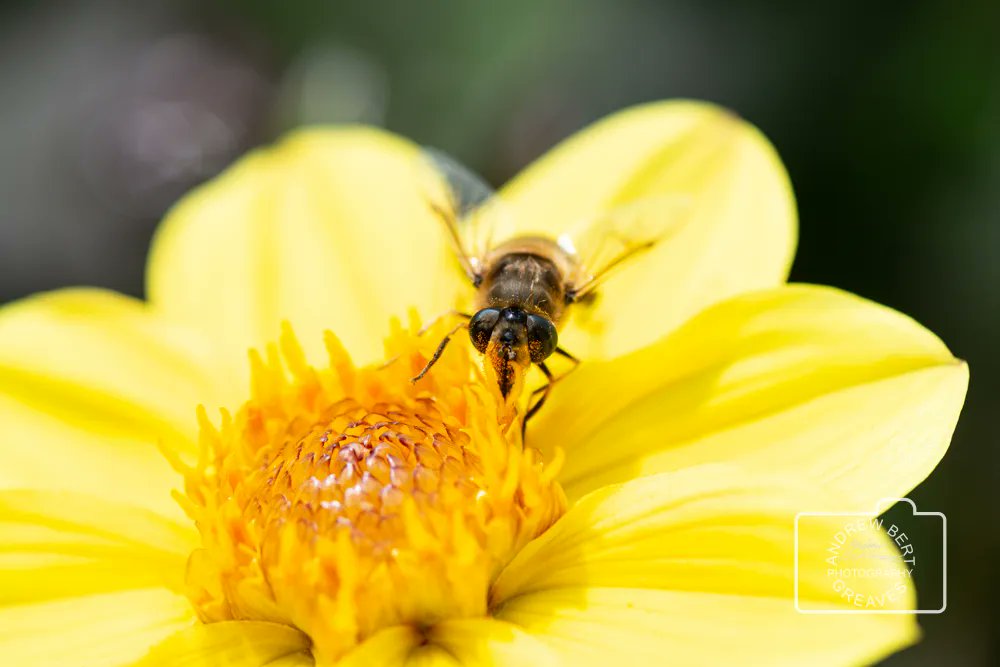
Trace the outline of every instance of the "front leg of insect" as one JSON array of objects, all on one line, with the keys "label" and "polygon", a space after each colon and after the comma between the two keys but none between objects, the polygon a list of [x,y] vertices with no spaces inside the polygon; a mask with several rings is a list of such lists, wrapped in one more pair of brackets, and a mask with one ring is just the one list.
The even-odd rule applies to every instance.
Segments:
[{"label": "front leg of insect", "polygon": [[532,418],[544,404],[548,397],[555,381],[551,372],[543,361],[538,366],[545,376],[547,380],[546,384],[534,390],[529,399],[529,407],[522,422],[521,427],[522,443],[524,440],[528,420]]},{"label": "front leg of insect", "polygon": [[566,377],[575,370],[580,365],[580,360],[560,347],[556,347],[554,353],[559,355],[569,360],[574,365],[565,372],[557,377],[554,377],[544,362],[538,364],[539,369],[543,372],[548,380],[545,385],[538,388],[533,391],[529,400],[529,407],[522,422],[522,442],[526,431],[527,422],[539,411],[546,401],[554,385]]},{"label": "front leg of insect", "polygon": [[449,343],[456,332],[468,326],[468,322],[462,322],[449,331],[449,332],[442,340],[429,361],[425,365],[421,371],[415,376],[410,379],[411,383],[415,383],[424,377],[433,366],[440,358]]},{"label": "front leg of insect", "polygon": [[422,336],[434,327],[439,322],[447,318],[452,317],[462,318],[463,320],[467,321],[473,317],[463,311],[452,309],[439,314],[429,321],[418,331],[417,335]]}]

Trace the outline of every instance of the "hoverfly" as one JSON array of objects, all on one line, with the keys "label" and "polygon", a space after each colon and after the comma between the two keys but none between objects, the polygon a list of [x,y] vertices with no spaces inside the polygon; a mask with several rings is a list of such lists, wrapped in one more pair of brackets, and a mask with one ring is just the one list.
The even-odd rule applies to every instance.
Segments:
[{"label": "hoverfly", "polygon": [[513,405],[522,391],[525,375],[532,364],[539,368],[548,382],[532,392],[521,428],[544,404],[555,382],[570,371],[556,378],[545,363],[554,353],[577,365],[579,360],[558,345],[558,331],[569,309],[592,303],[602,282],[615,270],[653,247],[678,225],[690,203],[686,195],[659,195],[612,206],[553,235],[516,234],[514,221],[497,194],[478,176],[441,152],[425,148],[423,155],[443,189],[446,202],[429,195],[428,204],[444,226],[459,264],[475,291],[475,313],[452,312],[464,320],[448,333],[413,382],[420,380],[435,364],[457,331],[467,327],[473,347],[484,356],[484,370],[496,383],[507,407]]}]

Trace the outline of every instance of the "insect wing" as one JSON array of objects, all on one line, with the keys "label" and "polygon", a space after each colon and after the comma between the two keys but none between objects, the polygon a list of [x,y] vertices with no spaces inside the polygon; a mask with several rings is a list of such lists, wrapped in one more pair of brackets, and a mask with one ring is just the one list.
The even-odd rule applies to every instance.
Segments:
[{"label": "insect wing", "polygon": [[577,273],[569,281],[568,292],[574,300],[582,299],[592,292],[613,272],[680,230],[687,222],[692,205],[692,197],[682,194],[666,194],[639,199],[616,207],[585,219],[557,238],[558,244],[577,260]]},{"label": "insect wing", "polygon": [[470,280],[477,284],[482,279],[486,258],[495,240],[502,237],[510,227],[509,214],[492,188],[476,174],[448,155],[435,149],[425,148],[423,152],[424,161],[431,167],[430,173],[436,182],[428,185],[430,205],[445,224],[457,256]]}]

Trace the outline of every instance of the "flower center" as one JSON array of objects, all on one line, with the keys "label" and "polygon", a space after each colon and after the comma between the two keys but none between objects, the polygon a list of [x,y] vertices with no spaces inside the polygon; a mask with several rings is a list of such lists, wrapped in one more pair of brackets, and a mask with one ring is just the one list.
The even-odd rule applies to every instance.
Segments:
[{"label": "flower center", "polygon": [[435,331],[419,337],[396,328],[386,344],[392,362],[381,367],[355,368],[335,338],[328,334],[329,369],[311,368],[287,327],[279,345],[269,348],[265,359],[252,354],[252,396],[232,417],[224,412],[221,427],[215,428],[201,410],[201,456],[197,466],[185,468],[185,494],[178,497],[201,531],[202,545],[189,559],[187,579],[189,594],[204,622],[252,618],[292,624],[312,637],[316,657],[333,660],[380,628],[402,623],[425,628],[444,618],[487,615],[490,582],[519,549],[553,523],[565,511],[565,496],[553,478],[556,466],[543,464],[536,450],[522,449],[516,426],[505,428],[498,419],[497,400],[483,381],[469,350],[454,344],[426,378],[414,385],[409,380],[426,362],[428,349],[440,338]]}]

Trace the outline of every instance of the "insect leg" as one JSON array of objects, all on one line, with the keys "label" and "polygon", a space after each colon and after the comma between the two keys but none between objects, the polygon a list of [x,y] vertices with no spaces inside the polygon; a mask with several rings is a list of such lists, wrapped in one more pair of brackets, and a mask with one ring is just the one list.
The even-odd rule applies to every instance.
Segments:
[{"label": "insect leg", "polygon": [[581,362],[581,360],[573,355],[562,348],[557,346],[554,352],[567,359],[574,364],[570,371],[567,371],[567,374],[576,368]]},{"label": "insect leg", "polygon": [[433,318],[425,325],[420,329],[417,335],[421,336],[429,330],[441,320],[447,317],[461,317],[468,320],[473,316],[455,309],[451,309],[439,314]]},{"label": "insect leg", "polygon": [[550,384],[553,384],[562,380],[579,367],[581,360],[560,347],[556,347],[554,353],[569,360],[574,365],[557,377],[550,377]]},{"label": "insect leg", "polygon": [[529,407],[522,422],[521,428],[522,442],[524,441],[526,426],[529,419],[535,415],[544,404],[549,394],[554,383],[554,378],[544,362],[538,364],[539,369],[544,373],[548,381],[545,385],[533,391],[529,399],[529,404],[534,399],[536,395],[541,394],[540,398]]},{"label": "insect leg", "polygon": [[572,367],[560,376],[554,377],[546,365],[542,363],[538,365],[548,380],[547,384],[534,390],[529,399],[529,404],[539,393],[541,396],[528,410],[522,423],[522,442],[528,419],[529,419],[537,413],[545,402],[554,384],[566,377],[579,366],[581,360],[577,358],[562,348],[558,346],[554,352],[574,363]]},{"label": "insect leg", "polygon": [[430,369],[439,359],[454,334],[461,329],[467,327],[467,323],[463,322],[452,329],[443,339],[434,353],[431,358],[420,372],[419,374],[410,379],[414,383],[423,378]]}]

